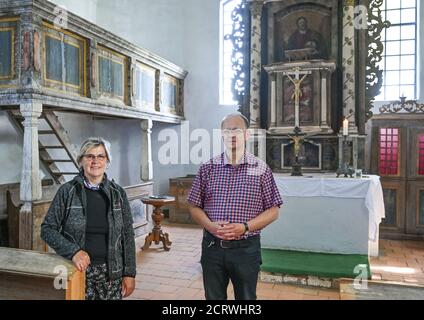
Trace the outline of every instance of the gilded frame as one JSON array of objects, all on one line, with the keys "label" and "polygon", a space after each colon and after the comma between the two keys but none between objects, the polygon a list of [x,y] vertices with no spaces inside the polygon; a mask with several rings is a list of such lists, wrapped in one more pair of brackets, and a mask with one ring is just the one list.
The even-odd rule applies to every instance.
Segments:
[{"label": "gilded frame", "polygon": [[[104,46],[100,45],[99,44],[97,52],[97,75],[98,81],[97,92],[100,96],[108,98],[117,98],[121,100],[127,105],[128,98],[128,57],[118,53]],[[119,64],[122,66],[122,73],[123,77],[122,81],[123,95],[119,95],[100,90],[100,74],[101,70],[100,65],[101,58],[106,59]]]},{"label": "gilded frame", "polygon": [[[136,64],[133,87],[134,85],[134,95],[136,103],[137,106],[150,109],[155,110],[156,98],[156,69],[153,68],[149,66],[139,62],[137,62]],[[153,102],[146,101],[137,95],[137,90],[139,85],[142,85],[138,83],[137,82],[137,72],[145,73],[149,75],[153,78],[152,86],[152,90],[151,94],[153,98]]]},{"label": "gilded frame", "polygon": [[[174,114],[177,114],[177,109],[179,101],[179,83],[178,79],[167,74],[164,74],[163,79],[161,86],[161,110],[162,112],[166,112]],[[168,83],[175,87],[175,105],[169,104],[171,105],[165,105],[164,102],[164,91],[165,93],[164,87],[165,83]]]},{"label": "gilded frame", "polygon": [[[63,93],[64,92],[71,94],[77,94],[87,96],[87,56],[88,52],[87,45],[87,40],[78,35],[65,30],[57,28],[53,25],[47,22],[43,22],[44,30],[42,39],[43,79],[45,85],[50,90]],[[74,47],[78,48],[79,56],[78,66],[79,72],[79,78],[80,82],[78,86],[68,83],[47,78],[47,73],[46,38],[48,37],[63,42]],[[55,88],[57,84],[64,86],[64,87],[73,89],[73,91],[68,91]],[[76,40],[74,42],[68,39]],[[59,33],[57,35],[53,32]],[[66,35],[68,38],[65,38]]]}]

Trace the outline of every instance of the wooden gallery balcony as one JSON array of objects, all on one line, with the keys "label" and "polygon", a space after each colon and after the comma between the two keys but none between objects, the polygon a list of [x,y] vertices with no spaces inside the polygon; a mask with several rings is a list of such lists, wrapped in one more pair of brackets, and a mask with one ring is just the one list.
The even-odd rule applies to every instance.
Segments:
[{"label": "wooden gallery balcony", "polygon": [[[141,191],[133,187],[127,187],[127,191],[135,197],[151,194],[153,178],[151,147],[151,132],[153,120],[178,125],[184,118],[184,82],[187,72],[176,65],[105,30],[69,12],[65,17],[58,14],[56,4],[43,0],[0,0],[0,111],[6,110],[11,122],[23,129],[23,161],[19,197],[15,202],[18,213],[14,213],[9,223],[13,228],[17,247],[29,250],[39,248],[34,242],[40,234],[37,229],[45,211],[38,215],[37,207],[44,198],[40,177],[40,160],[44,164],[57,185],[63,183],[78,172],[77,152],[55,111],[84,113],[104,117],[133,119],[140,122],[141,137],[140,142],[142,152],[140,169]],[[55,136],[58,143],[54,145],[46,144],[41,138],[45,135]],[[66,159],[57,157],[52,149],[65,149]],[[145,220],[140,218],[139,228],[144,227]]]},{"label": "wooden gallery balcony", "polygon": [[85,113],[112,116],[124,118],[147,119],[178,124],[184,117],[183,96],[186,71],[174,64],[107,31],[69,12],[65,20],[54,14],[56,5],[44,0],[20,0],[10,1],[0,0],[0,108],[5,109],[15,108],[23,104],[41,105],[43,110],[47,109],[60,111],[69,110]]}]

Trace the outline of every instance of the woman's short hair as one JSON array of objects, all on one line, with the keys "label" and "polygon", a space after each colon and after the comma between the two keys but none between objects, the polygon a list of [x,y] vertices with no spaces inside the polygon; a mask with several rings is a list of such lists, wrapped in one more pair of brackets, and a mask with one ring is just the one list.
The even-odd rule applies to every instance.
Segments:
[{"label": "woman's short hair", "polygon": [[96,147],[103,146],[105,150],[107,158],[108,163],[112,162],[112,158],[110,150],[110,143],[106,140],[100,137],[91,137],[87,139],[81,144],[80,150],[77,157],[77,163],[80,164],[83,157],[86,153],[89,150]]}]

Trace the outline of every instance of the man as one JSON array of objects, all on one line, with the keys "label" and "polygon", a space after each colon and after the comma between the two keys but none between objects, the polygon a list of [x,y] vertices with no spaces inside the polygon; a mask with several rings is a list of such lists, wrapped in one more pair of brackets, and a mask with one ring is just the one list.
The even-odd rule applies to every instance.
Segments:
[{"label": "man", "polygon": [[224,152],[201,166],[194,182],[188,198],[192,218],[204,228],[201,263],[203,270],[203,277],[206,300],[227,300],[227,289],[230,278],[234,288],[235,300],[255,300],[258,275],[261,262],[260,230],[278,218],[279,206],[283,203],[275,183],[271,170],[264,162],[245,151],[248,134],[248,121],[241,113],[227,115],[222,121],[221,126],[225,149]]},{"label": "man", "polygon": [[288,48],[289,50],[309,48],[314,50],[311,53],[311,58],[321,58],[326,59],[327,57],[326,43],[324,39],[321,34],[308,28],[308,23],[305,17],[302,16],[297,19],[297,29],[290,37],[288,41]]}]

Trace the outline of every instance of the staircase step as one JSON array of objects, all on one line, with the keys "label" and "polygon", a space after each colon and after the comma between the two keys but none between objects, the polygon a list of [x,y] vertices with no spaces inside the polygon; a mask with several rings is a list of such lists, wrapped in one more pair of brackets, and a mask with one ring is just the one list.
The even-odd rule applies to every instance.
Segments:
[{"label": "staircase step", "polygon": [[78,172],[52,172],[52,174],[56,176],[67,175],[76,175],[80,173]]},{"label": "staircase step", "polygon": [[16,121],[20,122],[24,121],[25,118],[23,116],[19,115],[13,115],[13,117]]},{"label": "staircase step", "polygon": [[44,146],[39,148],[40,150],[53,149],[64,149],[64,147],[62,146]]},{"label": "staircase step", "polygon": [[72,160],[60,159],[51,159],[45,160],[43,159],[44,162],[49,163],[53,163],[57,162],[64,163],[70,163],[74,162]]}]

